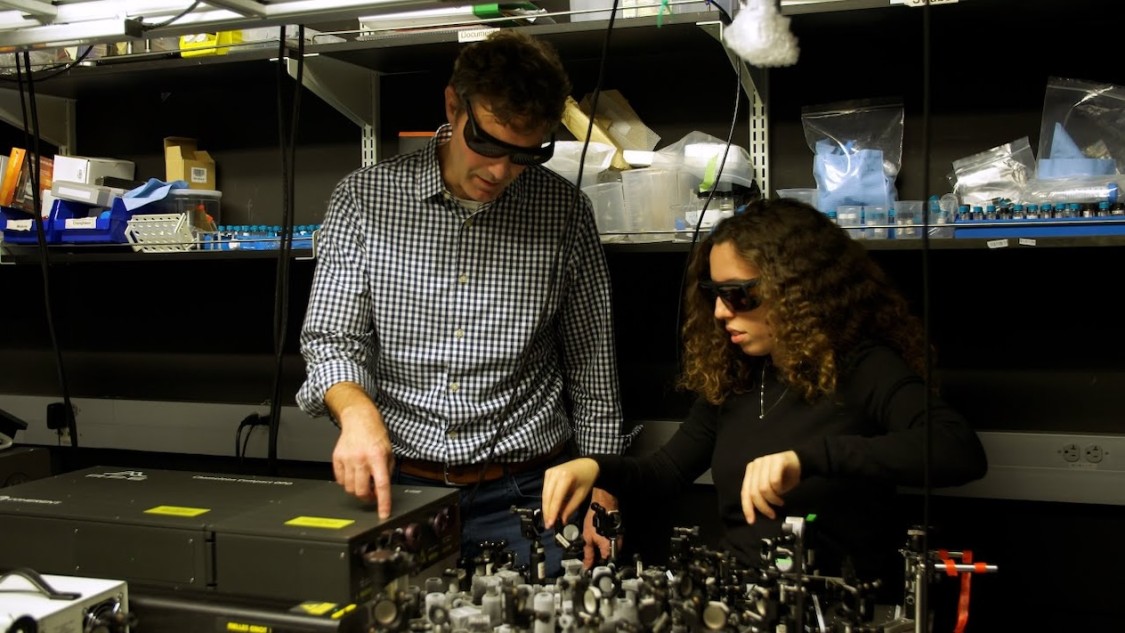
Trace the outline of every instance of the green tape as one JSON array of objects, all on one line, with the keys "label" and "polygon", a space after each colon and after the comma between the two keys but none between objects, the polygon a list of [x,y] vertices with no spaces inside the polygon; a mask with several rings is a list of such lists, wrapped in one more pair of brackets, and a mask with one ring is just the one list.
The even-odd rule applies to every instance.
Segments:
[{"label": "green tape", "polygon": [[703,192],[708,191],[714,187],[716,176],[719,156],[715,154],[709,161],[706,168],[703,180],[699,186],[698,191]]}]

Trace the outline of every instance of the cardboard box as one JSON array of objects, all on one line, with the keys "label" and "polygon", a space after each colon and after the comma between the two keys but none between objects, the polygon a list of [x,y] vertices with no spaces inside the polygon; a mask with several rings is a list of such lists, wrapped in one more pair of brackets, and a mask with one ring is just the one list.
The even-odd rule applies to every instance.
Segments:
[{"label": "cardboard box", "polygon": [[164,147],[166,167],[166,182],[181,180],[186,181],[190,189],[216,190],[215,163],[207,152],[197,149],[197,143],[195,139],[180,137],[166,137],[164,141]]},{"label": "cardboard box", "polygon": [[108,176],[129,180],[134,180],[135,164],[131,161],[108,158],[96,158],[77,156],[54,155],[53,180],[91,185],[103,185],[102,179]]}]

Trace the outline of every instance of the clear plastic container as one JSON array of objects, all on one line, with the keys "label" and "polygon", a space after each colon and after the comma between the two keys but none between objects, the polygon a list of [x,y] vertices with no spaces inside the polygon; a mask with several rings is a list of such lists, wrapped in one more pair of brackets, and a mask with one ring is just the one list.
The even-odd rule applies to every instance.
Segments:
[{"label": "clear plastic container", "polygon": [[923,200],[900,200],[895,203],[894,210],[895,226],[895,239],[912,239],[920,237],[918,226],[922,224]]},{"label": "clear plastic container", "polygon": [[840,205],[836,210],[837,224],[846,229],[849,235],[856,239],[861,239],[865,236],[862,228],[863,222],[863,207],[859,205]]},{"label": "clear plastic container", "polygon": [[608,182],[586,186],[581,189],[590,197],[594,211],[596,223],[600,234],[622,234],[634,231],[632,217],[627,215],[622,182]]},{"label": "clear plastic container", "polygon": [[676,226],[676,219],[680,218],[684,205],[691,201],[693,196],[690,188],[691,176],[675,170],[652,168],[631,169],[622,173],[622,180],[626,213],[633,223],[633,231],[640,233],[673,232]]},{"label": "clear plastic container", "polygon": [[221,192],[216,190],[206,190],[185,188],[171,190],[168,196],[161,200],[145,205],[138,209],[138,213],[189,214],[190,226],[202,231],[216,231],[220,222],[221,202]]},{"label": "clear plastic container", "polygon": [[817,207],[818,201],[818,190],[815,188],[791,188],[789,189],[779,189],[775,191],[779,198],[789,198],[801,201],[813,207]]}]

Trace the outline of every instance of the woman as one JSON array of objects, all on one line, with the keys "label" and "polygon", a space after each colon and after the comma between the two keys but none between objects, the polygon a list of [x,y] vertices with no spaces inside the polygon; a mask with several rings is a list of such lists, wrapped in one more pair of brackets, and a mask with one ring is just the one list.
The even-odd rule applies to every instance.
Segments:
[{"label": "woman", "polygon": [[726,547],[745,563],[759,562],[761,539],[778,535],[785,516],[818,515],[814,524],[821,573],[837,574],[849,559],[856,573],[883,574],[905,540],[904,526],[893,518],[895,487],[924,485],[926,422],[931,424],[930,486],[959,485],[983,476],[987,468],[984,450],[967,420],[928,391],[923,379],[926,343],[920,322],[863,247],[814,208],[792,199],[755,202],[743,213],[721,222],[692,255],[686,303],[684,368],[679,385],[699,395],[688,417],[664,447],[647,457],[600,456],[569,461],[546,471],[542,508],[548,527],[574,513],[593,486],[635,501],[684,488],[710,467],[715,485]]}]

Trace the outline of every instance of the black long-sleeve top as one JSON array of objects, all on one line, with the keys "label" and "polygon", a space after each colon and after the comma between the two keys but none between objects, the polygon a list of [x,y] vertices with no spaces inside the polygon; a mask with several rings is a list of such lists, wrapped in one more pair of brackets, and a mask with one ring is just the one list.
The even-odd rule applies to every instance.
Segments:
[{"label": "black long-sleeve top", "polygon": [[[823,563],[821,573],[838,574],[846,556],[859,574],[883,574],[907,538],[893,506],[897,486],[921,486],[924,482],[925,384],[895,351],[883,346],[865,345],[843,363],[835,396],[810,403],[785,388],[771,371],[766,374],[764,397],[757,387],[714,406],[700,398],[672,438],[654,454],[642,457],[600,456],[597,486],[628,500],[650,499],[683,489],[710,468],[716,490],[719,514],[724,530],[724,546],[746,564],[760,563],[761,538],[778,536],[784,517],[816,515],[808,531],[818,537],[817,553]],[[988,465],[982,445],[965,418],[933,394],[929,399],[932,449],[929,467],[931,487],[958,485],[983,477]],[[788,450],[796,451],[801,465],[801,482],[785,496],[776,521],[757,513],[755,525],[748,525],[739,499],[746,466],[754,458]],[[764,400],[765,418],[759,417]]]}]

